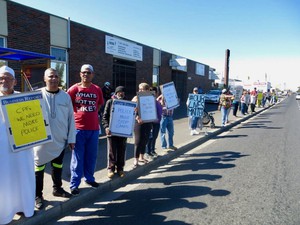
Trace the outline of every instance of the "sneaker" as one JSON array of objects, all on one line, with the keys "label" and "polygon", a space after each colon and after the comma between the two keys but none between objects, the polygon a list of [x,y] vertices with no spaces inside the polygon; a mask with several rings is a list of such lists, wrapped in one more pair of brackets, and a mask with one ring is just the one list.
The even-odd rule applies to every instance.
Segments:
[{"label": "sneaker", "polygon": [[70,198],[72,195],[64,190],[63,188],[58,188],[60,189],[53,190],[52,195],[53,193],[53,196],[59,197]]},{"label": "sneaker", "polygon": [[44,198],[42,197],[36,197],[35,200],[35,207],[37,210],[41,210],[44,206]]},{"label": "sneaker", "polygon": [[100,185],[96,182],[95,181],[91,182],[86,181],[86,183],[92,187],[92,188],[97,189],[99,186]]},{"label": "sneaker", "polygon": [[152,153],[152,154],[154,158],[158,157],[158,155],[155,151],[153,152]]},{"label": "sneaker", "polygon": [[169,150],[177,150],[177,147],[173,146],[171,146],[170,145]]},{"label": "sneaker", "polygon": [[118,171],[119,178],[120,176],[121,178],[125,176],[125,175],[124,171]]},{"label": "sneaker", "polygon": [[108,176],[107,174],[108,178],[112,179],[111,178],[114,176],[114,172],[110,171],[108,171]]},{"label": "sneaker", "polygon": [[194,129],[195,130],[191,130],[190,135],[194,136],[192,135],[198,135],[200,133]]},{"label": "sneaker", "polygon": [[78,188],[73,188],[75,189],[71,189],[71,194],[74,196],[76,196],[80,194],[80,192]]},{"label": "sneaker", "polygon": [[148,161],[152,161],[153,159],[153,158],[152,154],[148,153],[150,154],[146,153],[144,156],[144,158],[148,160]]}]

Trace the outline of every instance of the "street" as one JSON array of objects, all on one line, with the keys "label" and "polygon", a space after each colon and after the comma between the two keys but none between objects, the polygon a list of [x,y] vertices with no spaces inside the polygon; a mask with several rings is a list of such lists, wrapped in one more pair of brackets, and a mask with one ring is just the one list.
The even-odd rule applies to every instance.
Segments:
[{"label": "street", "polygon": [[74,224],[78,225],[85,224],[120,224],[124,225],[139,224],[149,225],[166,224],[210,224],[214,225],[227,224],[260,224],[293,225],[300,224],[300,183],[299,164],[300,158],[299,147],[300,113],[298,104],[294,97],[289,97],[285,101],[241,124],[195,148],[168,163],[154,170],[150,173],[115,191],[99,197],[95,202],[58,221],[47,224]]}]

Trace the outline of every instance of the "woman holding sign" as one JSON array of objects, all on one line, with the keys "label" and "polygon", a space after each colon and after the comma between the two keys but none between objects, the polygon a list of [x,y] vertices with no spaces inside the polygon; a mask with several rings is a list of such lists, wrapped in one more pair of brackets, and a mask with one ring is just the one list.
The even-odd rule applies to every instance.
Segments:
[{"label": "woman holding sign", "polygon": [[[136,117],[136,121],[134,129],[135,144],[134,149],[134,163],[133,168],[136,168],[139,164],[137,163],[148,163],[148,162],[144,157],[144,155],[146,148],[147,143],[149,139],[149,135],[152,128],[152,123],[150,122],[144,122],[142,119],[141,115],[138,113]],[[139,92],[149,92],[150,90],[150,86],[146,83],[142,83],[140,84],[139,85]],[[136,96],[131,100],[138,103],[139,111],[141,114],[141,104],[140,104],[138,96]],[[155,100],[154,103],[155,105]],[[155,113],[156,115],[156,110]]]}]

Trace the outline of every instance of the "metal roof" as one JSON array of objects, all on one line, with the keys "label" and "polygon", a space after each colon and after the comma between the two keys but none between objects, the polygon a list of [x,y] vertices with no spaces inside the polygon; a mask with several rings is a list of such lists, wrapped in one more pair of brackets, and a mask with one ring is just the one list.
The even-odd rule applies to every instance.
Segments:
[{"label": "metal roof", "polygon": [[32,52],[21,50],[0,47],[0,59],[5,60],[12,60],[21,61],[25,60],[44,59],[55,59],[55,57],[50,55],[37,53],[36,52]]}]

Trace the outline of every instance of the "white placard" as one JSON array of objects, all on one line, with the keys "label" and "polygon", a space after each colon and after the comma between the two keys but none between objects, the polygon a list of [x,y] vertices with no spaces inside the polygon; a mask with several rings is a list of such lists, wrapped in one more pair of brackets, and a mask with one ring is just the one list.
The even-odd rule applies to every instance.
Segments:
[{"label": "white placard", "polygon": [[127,41],[119,38],[113,37],[106,35],[105,39],[106,39],[105,47],[105,51],[106,53],[125,58],[136,60],[143,61],[143,47],[132,42]]},{"label": "white placard", "polygon": [[179,106],[179,101],[175,87],[174,82],[170,82],[161,86],[162,93],[164,97],[165,104],[168,110],[173,109]]},{"label": "white placard", "polygon": [[130,101],[114,99],[112,105],[110,119],[110,124],[109,128],[113,136],[132,137],[133,137],[133,133],[135,121],[136,114],[135,111],[136,106],[137,108],[137,103]]},{"label": "white placard", "polygon": [[155,93],[153,92],[139,92],[137,93],[138,99],[138,109],[139,115],[142,121],[145,122],[153,122],[158,120],[157,115],[156,102]]}]

